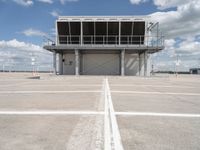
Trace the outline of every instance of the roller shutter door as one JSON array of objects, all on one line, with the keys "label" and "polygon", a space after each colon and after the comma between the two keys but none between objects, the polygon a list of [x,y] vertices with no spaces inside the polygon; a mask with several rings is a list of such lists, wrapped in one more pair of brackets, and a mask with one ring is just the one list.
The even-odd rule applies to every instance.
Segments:
[{"label": "roller shutter door", "polygon": [[120,73],[120,55],[118,54],[83,54],[82,57],[81,63],[81,67],[82,73],[80,74],[87,75],[119,75]]}]

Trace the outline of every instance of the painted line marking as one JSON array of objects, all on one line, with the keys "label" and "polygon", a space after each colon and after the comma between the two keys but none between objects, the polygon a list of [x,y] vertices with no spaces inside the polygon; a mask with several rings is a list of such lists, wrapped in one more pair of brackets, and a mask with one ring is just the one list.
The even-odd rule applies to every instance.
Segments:
[{"label": "painted line marking", "polygon": [[127,94],[151,94],[166,95],[178,95],[193,96],[200,96],[200,93],[177,93],[173,92],[175,93],[171,92],[150,92],[136,91],[118,91],[114,90],[110,92],[115,93],[120,93],[124,94],[122,93]]},{"label": "painted line marking", "polygon": [[[105,110],[104,112],[102,111],[46,111],[42,110],[40,111],[0,111],[0,115],[104,115],[105,118],[103,119],[107,120],[107,125],[109,125],[108,116],[108,115]],[[113,114],[120,116],[147,116],[170,117],[177,117],[194,118],[200,118],[200,114],[187,114],[181,113],[183,114],[177,113],[165,113],[147,112],[116,112]],[[109,137],[109,132],[105,132],[108,136],[104,138],[107,139]],[[104,131],[110,131],[106,128],[105,128],[106,130]],[[107,126],[108,128],[110,127],[108,126]]]},{"label": "painted line marking", "polygon": [[99,93],[102,91],[94,91],[96,90],[92,91],[93,90],[89,91],[84,90],[82,91],[0,91],[0,94],[27,94],[38,93],[42,93],[46,94],[44,93],[48,94],[49,92],[49,94],[54,93]]},{"label": "painted line marking", "polygon": [[27,85],[33,83],[31,82],[23,82],[19,83],[7,84],[1,85],[1,87],[5,87],[16,86],[22,86]]},{"label": "painted line marking", "polygon": [[109,117],[109,111],[107,98],[106,91],[106,84],[104,79],[103,81],[103,91],[102,89],[103,93],[102,91],[104,98],[104,150],[110,150],[112,149],[111,144],[111,136],[112,138],[111,133],[111,129]]},{"label": "painted line marking", "polygon": [[58,110],[60,111],[0,111],[0,115],[104,115],[104,112],[100,111],[99,112],[97,111],[62,111]]},{"label": "painted line marking", "polygon": [[194,118],[200,118],[200,114],[186,114],[182,113],[184,114],[176,113],[164,113],[148,112],[115,112],[116,115],[125,116],[154,116],[169,117],[179,117]]},{"label": "painted line marking", "polygon": [[99,87],[103,85],[99,84],[80,84],[72,85],[68,84],[60,85],[53,84],[55,85],[49,84],[44,84],[40,83],[43,85],[25,85],[27,88],[27,86],[36,87],[76,87],[80,86],[81,88],[81,86],[88,87],[94,87],[92,86],[96,87]]},{"label": "painted line marking", "polygon": [[195,88],[197,87],[187,86],[178,86],[174,85],[176,86],[170,85],[147,85],[143,84],[145,85],[133,84],[129,85],[131,84],[111,84],[110,86],[116,87],[116,86],[131,87],[159,87],[170,88],[170,87],[174,88],[172,87],[177,88]]},{"label": "painted line marking", "polygon": [[110,89],[107,77],[105,80],[105,93],[106,97],[105,98],[105,103],[106,101],[108,105],[108,109],[110,124],[112,136],[111,139],[112,144],[111,142],[111,148],[115,150],[123,150],[123,148],[120,132],[118,126],[116,117],[112,101]]}]

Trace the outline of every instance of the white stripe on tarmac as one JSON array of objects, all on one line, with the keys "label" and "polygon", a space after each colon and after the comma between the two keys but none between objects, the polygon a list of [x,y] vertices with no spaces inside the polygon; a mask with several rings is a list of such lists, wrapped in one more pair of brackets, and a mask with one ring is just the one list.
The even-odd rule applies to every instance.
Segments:
[{"label": "white stripe on tarmac", "polygon": [[33,82],[19,82],[21,83],[8,84],[1,85],[1,87],[5,87],[16,86],[21,86],[31,84]]},{"label": "white stripe on tarmac", "polygon": [[178,93],[172,92],[150,92],[136,91],[119,91],[113,90],[110,92],[115,93],[120,93],[124,94],[122,93],[127,94],[148,94],[163,95],[177,95],[192,96],[200,96],[200,93],[184,93],[176,92]]},{"label": "white stripe on tarmac", "polygon": [[100,84],[72,84],[74,85],[67,84],[59,85],[55,84],[51,85],[53,84],[43,84],[42,82],[42,85],[36,85],[38,84],[33,85],[32,83],[32,85],[28,84],[30,85],[25,85],[27,88],[27,86],[36,87],[80,87],[78,86],[83,87],[81,86],[88,87],[94,87],[92,86],[96,87],[100,87],[102,85]]},{"label": "white stripe on tarmac", "polygon": [[173,85],[175,86],[171,85],[156,85],[142,84],[143,85],[137,84],[111,84],[112,87],[118,86],[127,87],[158,87],[171,88],[171,87],[174,88],[172,87],[177,88],[195,88],[197,87],[185,86],[181,86]]},{"label": "white stripe on tarmac", "polygon": [[109,103],[108,104],[108,110],[110,122],[111,127],[112,139],[111,138],[112,143],[111,148],[114,150],[123,150],[123,147],[121,138],[120,133],[117,122],[115,113],[112,101],[110,89],[107,77],[105,80],[105,85],[106,83],[105,87],[106,91],[105,89],[106,94],[105,92],[106,97],[105,102]]},{"label": "white stripe on tarmac", "polygon": [[200,114],[187,114],[171,113],[163,113],[147,112],[115,112],[116,115],[125,116],[151,116],[166,117],[179,117],[194,118],[200,118]]},{"label": "white stripe on tarmac", "polygon": [[[105,113],[106,112],[98,111],[0,111],[0,115],[104,115]],[[188,114],[170,113],[164,113],[146,112],[116,112],[113,114],[120,116],[149,116],[172,117],[178,117],[195,118],[200,118],[200,114]],[[107,132],[106,134],[108,135],[109,133]],[[107,130],[105,131],[110,131],[108,130]]]},{"label": "white stripe on tarmac", "polygon": [[99,112],[97,111],[0,111],[0,115],[104,115],[104,112],[100,111]]},{"label": "white stripe on tarmac", "polygon": [[104,104],[104,113],[105,111],[104,118],[104,150],[112,150],[111,143],[111,137],[112,139],[111,133],[111,129],[109,117],[109,112],[108,103],[107,96],[106,91],[107,93],[106,88],[106,84],[104,79],[103,81],[103,88]]},{"label": "white stripe on tarmac", "polygon": [[96,90],[98,91],[92,90],[80,90],[82,91],[78,90],[80,91],[0,91],[0,94],[26,94],[39,93],[44,94],[59,93],[100,93],[101,91]]}]

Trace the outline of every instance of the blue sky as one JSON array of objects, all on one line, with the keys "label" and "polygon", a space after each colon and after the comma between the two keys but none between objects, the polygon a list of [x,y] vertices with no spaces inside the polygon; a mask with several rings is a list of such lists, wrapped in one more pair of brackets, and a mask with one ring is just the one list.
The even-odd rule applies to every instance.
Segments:
[{"label": "blue sky", "polygon": [[[176,55],[180,55],[182,66],[180,66],[180,70],[187,70],[191,67],[198,67],[200,64],[200,18],[200,4],[199,0],[125,0],[0,0],[0,17],[1,21],[0,36],[0,61],[2,64],[10,58],[14,65],[15,63],[21,59],[14,59],[15,57],[24,59],[24,57],[18,55],[16,51],[13,59],[7,55],[14,52],[14,49],[16,49],[29,52],[28,47],[33,52],[35,48],[39,51],[43,51],[42,49],[43,35],[50,35],[54,32],[55,20],[58,15],[136,15],[150,15],[153,21],[159,21],[162,30],[166,36],[166,47],[164,51],[153,56],[156,67],[159,70],[172,70],[174,67],[174,62]],[[47,64],[52,62],[45,62],[45,60],[41,61],[41,57],[37,59],[40,63]],[[50,58],[49,52],[41,52],[45,55]],[[5,56],[9,57],[4,59]]]},{"label": "blue sky", "polygon": [[15,3],[10,0],[8,1],[1,1],[0,6],[0,14],[1,22],[0,35],[0,40],[9,40],[15,38],[28,42],[32,42],[39,45],[40,38],[37,37],[31,38],[19,33],[27,29],[32,28],[42,31],[46,33],[51,33],[51,29],[54,28],[54,23],[56,18],[50,14],[53,11],[55,11],[61,15],[147,15],[156,11],[156,8],[151,1],[144,3],[140,5],[132,5],[129,0],[82,0],[74,2],[69,2],[62,5],[59,0],[56,1],[52,4],[44,3],[35,1],[31,6],[23,6]]}]

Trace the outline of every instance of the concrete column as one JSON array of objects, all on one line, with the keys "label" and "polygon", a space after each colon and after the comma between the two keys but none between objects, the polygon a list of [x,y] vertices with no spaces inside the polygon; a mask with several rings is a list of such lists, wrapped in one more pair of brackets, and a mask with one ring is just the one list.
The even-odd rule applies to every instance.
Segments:
[{"label": "concrete column", "polygon": [[59,74],[62,75],[63,73],[63,54],[61,53],[59,53]]},{"label": "concrete column", "polygon": [[54,50],[53,55],[53,71],[55,75],[56,73],[56,52]]},{"label": "concrete column", "polygon": [[119,22],[119,41],[118,43],[120,46],[121,42],[121,22]]},{"label": "concrete column", "polygon": [[83,44],[83,22],[81,22],[81,30],[80,28],[81,33],[80,40],[82,46]]},{"label": "concrete column", "polygon": [[121,76],[124,76],[125,74],[125,49],[123,50],[121,50]]},{"label": "concrete column", "polygon": [[142,65],[141,58],[141,53],[138,53],[138,61],[139,67],[138,68],[139,76],[141,76],[141,69]]},{"label": "concrete column", "polygon": [[147,61],[148,57],[147,52],[146,50],[144,53],[144,76],[147,76]]},{"label": "concrete column", "polygon": [[79,56],[79,50],[77,49],[75,49],[75,75],[79,75],[79,68],[80,64],[79,61],[80,63]]}]

